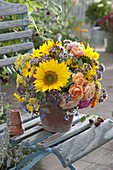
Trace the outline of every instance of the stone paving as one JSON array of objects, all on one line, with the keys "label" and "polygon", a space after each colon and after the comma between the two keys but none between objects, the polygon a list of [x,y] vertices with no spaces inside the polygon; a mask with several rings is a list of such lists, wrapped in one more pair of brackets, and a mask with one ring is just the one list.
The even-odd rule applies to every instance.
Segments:
[{"label": "stone paving", "polygon": [[[105,66],[106,68],[106,70],[103,75],[103,82],[102,80],[103,87],[107,89],[108,94],[108,98],[105,103],[101,104],[99,104],[93,109],[85,109],[81,110],[81,113],[86,113],[90,112],[92,114],[100,115],[105,117],[108,118],[113,119],[112,115],[113,113],[113,53],[100,52],[101,55],[100,60]],[[77,170],[113,170],[113,140],[111,140],[111,141],[95,150],[78,161],[73,164],[76,166]],[[42,160],[42,169],[39,170],[67,170],[70,168],[63,168],[59,160],[55,155],[52,154]],[[16,104],[16,101],[12,98],[12,94],[15,90],[15,88],[13,88],[10,90],[5,88],[6,94],[5,100],[12,104],[16,107],[14,108],[20,108],[20,106]]]},{"label": "stone paving", "polygon": [[[99,104],[93,109],[84,109],[80,112],[85,113],[89,112],[92,114],[100,115],[105,117],[108,118],[113,119],[112,115],[113,113],[113,53],[100,52],[101,55],[100,60],[105,66],[106,67],[106,71],[104,72],[103,77],[102,83],[104,88],[106,88],[108,93],[108,98],[103,104]],[[100,147],[94,151],[84,157],[78,161],[73,164],[76,166],[77,170],[113,170],[113,140],[111,140],[111,141]],[[42,169],[45,170],[67,170],[70,168],[63,168],[57,157],[52,154],[51,154],[42,161]]]}]

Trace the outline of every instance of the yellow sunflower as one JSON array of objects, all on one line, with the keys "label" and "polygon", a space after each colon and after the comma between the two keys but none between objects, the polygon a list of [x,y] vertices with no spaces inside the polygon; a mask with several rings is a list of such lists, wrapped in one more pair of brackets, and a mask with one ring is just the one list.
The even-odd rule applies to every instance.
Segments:
[{"label": "yellow sunflower", "polygon": [[94,49],[90,47],[88,43],[87,47],[86,49],[84,45],[82,45],[82,46],[85,53],[84,55],[90,58],[91,59],[98,60],[98,59],[100,55],[98,52],[94,52],[93,50]]},{"label": "yellow sunflower", "polygon": [[33,75],[35,68],[34,66],[31,67],[29,62],[26,62],[26,64],[24,68],[22,70],[22,75],[25,77],[31,77]]},{"label": "yellow sunflower", "polygon": [[53,89],[61,90],[60,87],[62,87],[66,86],[67,83],[69,78],[70,78],[71,73],[68,70],[68,68],[64,62],[60,63],[59,64],[57,60],[52,59],[52,60],[44,62],[39,64],[39,66],[36,70],[36,74],[34,74],[34,76],[36,80],[34,81],[34,85],[36,89],[36,92],[40,91],[45,92],[46,90],[50,90],[49,91]]},{"label": "yellow sunflower", "polygon": [[40,58],[41,56],[45,55],[49,55],[49,52],[52,47],[57,45],[58,46],[62,45],[61,44],[61,42],[56,42],[55,44],[53,40],[48,40],[47,44],[46,41],[41,47],[40,45],[39,49],[34,50],[32,54],[31,53],[31,58],[36,57]]}]

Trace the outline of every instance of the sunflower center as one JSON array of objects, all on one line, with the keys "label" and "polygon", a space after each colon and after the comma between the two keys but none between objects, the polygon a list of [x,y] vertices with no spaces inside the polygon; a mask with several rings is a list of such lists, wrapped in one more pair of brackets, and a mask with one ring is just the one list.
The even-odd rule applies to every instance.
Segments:
[{"label": "sunflower center", "polygon": [[29,68],[28,71],[29,73],[31,70],[31,68]]},{"label": "sunflower center", "polygon": [[47,85],[51,85],[57,82],[58,78],[58,77],[56,73],[51,71],[47,71],[45,74],[44,79],[44,83]]}]

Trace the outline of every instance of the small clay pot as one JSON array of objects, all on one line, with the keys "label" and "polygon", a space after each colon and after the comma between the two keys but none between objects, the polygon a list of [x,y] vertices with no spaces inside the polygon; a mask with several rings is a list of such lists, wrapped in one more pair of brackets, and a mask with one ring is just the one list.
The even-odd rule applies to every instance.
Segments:
[{"label": "small clay pot", "polygon": [[22,125],[21,115],[19,110],[11,110],[10,115],[10,125],[9,130],[10,136],[14,136],[23,134],[24,133],[24,129]]}]

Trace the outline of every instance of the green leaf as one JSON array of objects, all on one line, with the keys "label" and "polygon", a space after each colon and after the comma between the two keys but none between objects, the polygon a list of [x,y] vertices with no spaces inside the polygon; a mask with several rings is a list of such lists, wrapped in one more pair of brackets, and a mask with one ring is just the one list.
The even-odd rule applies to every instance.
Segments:
[{"label": "green leaf", "polygon": [[78,64],[80,68],[83,64],[83,62],[81,58],[79,58],[78,63]]},{"label": "green leaf", "polygon": [[81,118],[81,122],[84,122],[86,120],[86,116],[84,116]]},{"label": "green leaf", "polygon": [[28,3],[30,2],[25,2],[26,6],[27,4],[28,10],[31,14],[34,10],[33,7]]},{"label": "green leaf", "polygon": [[34,4],[35,7],[41,9],[45,7],[40,3],[39,4],[38,2]]}]

